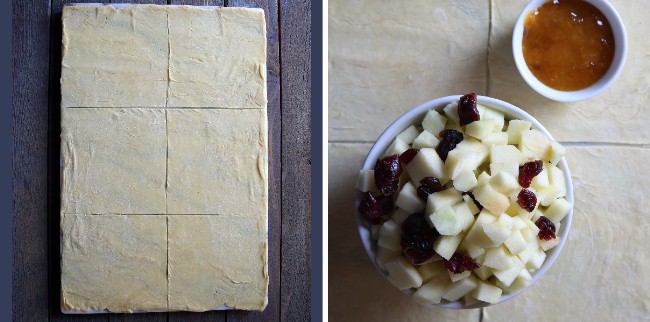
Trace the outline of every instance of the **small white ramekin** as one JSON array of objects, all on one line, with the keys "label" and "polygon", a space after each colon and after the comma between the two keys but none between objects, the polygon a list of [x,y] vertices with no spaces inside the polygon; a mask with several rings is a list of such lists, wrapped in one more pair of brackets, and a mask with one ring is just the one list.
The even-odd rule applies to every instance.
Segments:
[{"label": "small white ramekin", "polygon": [[529,13],[540,7],[549,0],[532,0],[525,7],[518,18],[514,28],[512,39],[512,44],[514,59],[517,67],[524,80],[538,93],[552,100],[563,102],[573,102],[587,99],[595,96],[599,94],[611,85],[618,77],[624,65],[627,52],[627,40],[626,29],[620,16],[611,4],[605,0],[585,0],[600,10],[609,22],[613,32],[615,47],[614,55],[611,66],[599,81],[587,88],[576,91],[560,91],[547,86],[537,79],[528,68],[523,56],[522,45],[522,41],[524,29],[524,22]]},{"label": "small white ramekin", "polygon": [[[398,134],[411,125],[421,123],[427,111],[434,109],[441,111],[449,103],[459,100],[461,95],[457,95],[439,98],[425,103],[409,111],[401,116],[382,133],[371,149],[363,165],[362,170],[373,170],[376,162],[383,154]],[[561,241],[559,245],[546,252],[547,256],[541,268],[534,272],[530,284],[525,288],[514,293],[503,295],[497,304],[504,302],[522,293],[536,283],[549,269],[560,253],[567,239],[572,220],[573,208],[561,222],[560,235]],[[551,135],[537,120],[527,113],[511,104],[497,99],[477,95],[478,103],[495,109],[504,113],[507,119],[518,119],[532,122],[532,127],[539,130],[553,140]],[[361,214],[357,211],[355,217],[358,230],[365,250],[378,271],[386,278],[388,274],[379,267],[376,261],[376,242],[372,241],[369,229],[363,222]],[[574,204],[573,186],[569,169],[566,161],[563,157],[558,166],[564,173],[567,190],[566,200],[572,205]],[[458,301],[441,303],[431,305],[448,308],[466,309],[483,307],[493,305],[485,302],[479,302],[468,307],[460,300]],[[357,210],[364,193],[357,190],[355,208]],[[404,290],[403,293],[410,296],[415,292],[411,290]]]}]

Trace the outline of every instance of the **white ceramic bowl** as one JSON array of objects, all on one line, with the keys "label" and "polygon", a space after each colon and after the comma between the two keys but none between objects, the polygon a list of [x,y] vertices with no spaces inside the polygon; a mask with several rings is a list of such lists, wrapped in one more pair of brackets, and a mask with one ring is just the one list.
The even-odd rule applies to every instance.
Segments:
[{"label": "white ceramic bowl", "polygon": [[563,102],[573,102],[587,99],[597,95],[603,91],[613,83],[620,73],[624,65],[627,52],[627,37],[625,27],[620,16],[611,4],[605,0],[585,0],[600,10],[605,16],[609,22],[613,32],[615,47],[615,51],[611,66],[605,74],[599,81],[587,88],[576,91],[559,91],[549,87],[537,79],[528,68],[523,56],[522,45],[522,41],[524,29],[524,22],[529,13],[551,0],[533,0],[528,3],[519,16],[514,28],[512,39],[512,44],[514,59],[517,67],[524,80],[538,93],[552,100]]},{"label": "white ceramic bowl", "polygon": [[[426,112],[432,109],[440,111],[449,103],[459,100],[460,95],[439,98],[425,103],[409,111],[401,116],[382,133],[371,149],[363,165],[362,169],[370,170],[374,168],[377,159],[381,157],[397,135],[413,124],[420,124]],[[497,304],[508,300],[516,296],[532,286],[547,272],[560,253],[567,238],[571,225],[573,210],[561,221],[560,235],[561,241],[559,245],[548,251],[545,261],[539,270],[533,273],[531,282],[528,287],[513,293],[503,295]],[[504,113],[507,119],[519,119],[528,121],[532,123],[533,128],[538,129],[550,138],[553,139],[549,132],[534,118],[520,109],[504,101],[484,96],[478,96],[478,103],[495,109]],[[375,260],[377,244],[372,241],[369,228],[363,221],[361,214],[357,212],[355,218],[362,242],[368,255],[379,272],[386,278],[386,272],[379,267]],[[567,189],[566,199],[573,205],[574,199],[572,182],[570,172],[564,157],[557,165],[564,172]],[[470,306],[466,306],[460,301],[446,302],[432,305],[449,308],[478,308],[492,305],[488,303],[480,302]],[[363,193],[357,190],[355,209],[358,209]],[[412,290],[405,290],[404,293],[410,296],[414,294]]]}]

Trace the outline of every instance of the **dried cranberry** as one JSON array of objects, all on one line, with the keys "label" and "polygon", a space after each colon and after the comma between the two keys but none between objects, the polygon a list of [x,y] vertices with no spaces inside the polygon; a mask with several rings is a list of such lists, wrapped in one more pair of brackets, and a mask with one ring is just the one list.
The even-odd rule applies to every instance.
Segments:
[{"label": "dried cranberry", "polygon": [[527,162],[522,166],[519,167],[519,172],[518,181],[520,185],[524,188],[529,188],[533,178],[543,171],[543,163],[540,159],[535,161]]},{"label": "dried cranberry", "polygon": [[436,177],[425,177],[420,181],[420,185],[417,189],[418,196],[422,199],[426,200],[430,194],[444,190],[445,188]]},{"label": "dried cranberry", "polygon": [[538,232],[538,238],[541,239],[546,240],[550,240],[556,238],[555,231],[556,233],[556,228],[552,221],[548,219],[548,218],[544,216],[540,216],[538,220],[534,224],[541,230]]},{"label": "dried cranberry", "polygon": [[401,163],[407,164],[416,156],[419,151],[419,149],[408,149],[399,156],[399,159]]},{"label": "dried cranberry", "polygon": [[454,253],[449,260],[443,259],[444,264],[447,269],[451,272],[455,274],[459,274],[465,271],[471,271],[480,268],[480,264],[473,262],[469,256],[458,253]]},{"label": "dried cranberry", "polygon": [[477,107],[477,97],[475,93],[471,93],[465,95],[460,98],[458,105],[458,112],[461,126],[480,120],[480,116]]},{"label": "dried cranberry", "polygon": [[436,149],[438,154],[443,161],[446,161],[449,151],[453,150],[459,142],[460,143],[463,139],[463,134],[457,130],[449,129],[445,129],[438,134],[442,139],[438,145]]},{"label": "dried cranberry", "polygon": [[461,194],[465,195],[469,195],[470,197],[473,201],[476,206],[481,210],[483,209],[483,207],[476,199],[472,192],[464,192]]},{"label": "dried cranberry", "polygon": [[438,232],[428,224],[424,214],[420,212],[412,214],[403,222],[401,228],[402,232],[401,239],[401,246],[407,258],[414,264],[420,264],[432,257],[435,253],[433,246],[434,239],[439,236]]},{"label": "dried cranberry", "polygon": [[517,197],[517,204],[523,209],[529,212],[531,212],[534,210],[537,203],[537,198],[534,192],[531,191],[527,189],[522,189],[519,193]]},{"label": "dried cranberry", "polygon": [[381,195],[376,197],[371,194],[370,192],[366,192],[361,202],[359,207],[359,211],[364,217],[369,224],[373,225],[381,223],[381,217],[387,215],[392,208],[392,196],[385,196]]},{"label": "dried cranberry", "polygon": [[394,193],[398,190],[399,180],[402,170],[399,160],[399,155],[395,154],[396,155],[390,155],[378,160],[375,167],[374,177],[377,186],[384,196],[390,195]]}]

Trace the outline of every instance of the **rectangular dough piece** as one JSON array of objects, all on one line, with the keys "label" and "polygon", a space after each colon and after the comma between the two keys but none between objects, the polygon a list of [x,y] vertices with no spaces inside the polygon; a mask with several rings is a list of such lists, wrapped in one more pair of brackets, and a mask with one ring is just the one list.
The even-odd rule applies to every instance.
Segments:
[{"label": "rectangular dough piece", "polygon": [[62,213],[91,214],[164,214],[166,209],[166,196],[165,192],[167,147],[165,110],[132,108],[119,109],[115,108],[67,108],[62,110],[62,123],[61,144],[62,164],[61,205]]},{"label": "rectangular dough piece", "polygon": [[650,133],[647,126],[650,121],[650,113],[646,112],[650,101],[648,90],[650,82],[650,61],[647,57],[647,48],[650,48],[650,38],[646,36],[650,31],[646,13],[650,10],[650,2],[644,0],[610,1],[620,14],[627,28],[628,40],[628,50],[625,65],[617,80],[607,89],[596,97],[581,102],[564,103],[552,101],[535,92],[523,79],[517,70],[512,53],[512,33],[517,18],[529,0],[493,0],[492,13],[493,20],[489,45],[489,96],[501,99],[517,106],[529,113],[542,123],[557,140],[573,142],[604,142],[642,144],[650,144]]},{"label": "rectangular dough piece", "polygon": [[112,312],[150,311],[167,309],[167,220],[166,216],[132,215],[79,215],[65,214],[62,220],[62,268],[61,283],[63,309],[67,310],[84,311],[98,311],[106,309]]},{"label": "rectangular dough piece", "polygon": [[405,1],[385,1],[380,4],[371,0],[356,1],[342,0],[329,1],[328,15],[329,27],[328,53],[329,140],[358,141],[373,142],[390,123],[403,113],[425,102],[439,97],[473,92],[485,95],[487,80],[487,64],[486,60],[489,29],[489,1],[433,1],[427,0]]},{"label": "rectangular dough piece", "polygon": [[266,92],[266,37],[264,11],[260,9],[242,8],[218,8],[204,9],[185,6],[169,8],[170,77],[168,107],[266,108],[267,103]]},{"label": "rectangular dough piece", "polygon": [[168,114],[168,149],[167,214],[252,214],[267,215],[267,129],[266,110],[262,109],[169,109]]},{"label": "rectangular dough piece", "polygon": [[169,262],[168,266],[169,292],[169,310],[205,311],[224,306],[238,309],[262,311],[267,306],[268,277],[267,262],[267,221],[266,216],[252,215],[221,215],[169,216]]},{"label": "rectangular dough piece", "polygon": [[557,260],[549,270],[533,287],[514,299],[498,305],[485,308],[485,321],[572,321],[578,319],[582,321],[642,321],[650,319],[650,293],[648,289],[650,282],[648,248],[650,241],[650,228],[647,218],[649,204],[647,196],[649,184],[647,175],[650,171],[650,148],[638,147],[568,147],[566,158],[573,178],[575,199],[574,214],[568,239]]},{"label": "rectangular dough piece", "polygon": [[166,103],[169,54],[166,6],[139,5],[117,9],[112,6],[63,6],[63,50],[61,83],[62,107],[164,107]]}]

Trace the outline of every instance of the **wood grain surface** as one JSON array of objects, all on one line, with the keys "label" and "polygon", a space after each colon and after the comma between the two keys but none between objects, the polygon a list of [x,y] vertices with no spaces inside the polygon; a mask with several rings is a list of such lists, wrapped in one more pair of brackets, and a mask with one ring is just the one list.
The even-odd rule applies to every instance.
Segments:
[{"label": "wood grain surface", "polygon": [[60,242],[59,183],[61,37],[61,11],[65,3],[99,2],[95,0],[43,0],[39,1],[14,1],[13,12],[13,77],[13,120],[14,126],[13,189],[14,211],[13,234],[14,263],[13,286],[13,321],[281,321],[310,321],[310,222],[311,218],[310,189],[310,66],[310,3],[306,1],[224,0],[134,0],[109,2],[257,7],[264,9],[267,21],[267,70],[269,138],[269,304],[263,312],[231,311],[216,311],[200,313],[182,312],[135,314],[67,315],[60,312],[60,277],[59,246]]}]

